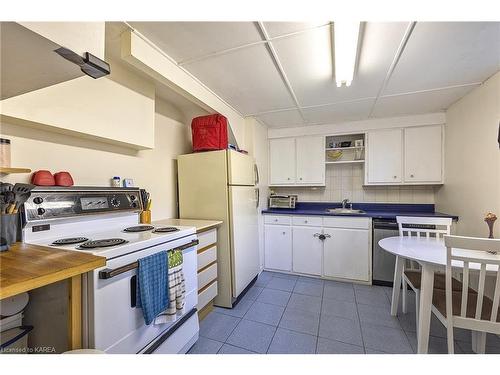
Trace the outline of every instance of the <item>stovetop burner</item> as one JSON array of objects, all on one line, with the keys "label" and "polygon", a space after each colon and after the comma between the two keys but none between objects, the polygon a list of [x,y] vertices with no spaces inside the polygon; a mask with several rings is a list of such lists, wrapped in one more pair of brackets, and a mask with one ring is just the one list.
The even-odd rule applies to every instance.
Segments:
[{"label": "stovetop burner", "polygon": [[104,239],[89,241],[84,243],[79,246],[82,249],[91,249],[103,247],[107,247],[119,245],[123,244],[128,242],[129,241],[119,238],[112,238],[108,239]]},{"label": "stovetop burner", "polygon": [[154,229],[154,226],[148,225],[137,225],[139,226],[135,226],[129,227],[124,229],[125,232],[138,232],[149,231]]},{"label": "stovetop burner", "polygon": [[176,232],[180,230],[179,228],[171,227],[162,227],[160,228],[156,228],[153,232],[159,233],[163,233]]},{"label": "stovetop burner", "polygon": [[88,238],[84,237],[73,237],[69,238],[65,238],[57,240],[51,243],[51,245],[59,246],[75,244],[80,243],[87,241],[88,241]]}]

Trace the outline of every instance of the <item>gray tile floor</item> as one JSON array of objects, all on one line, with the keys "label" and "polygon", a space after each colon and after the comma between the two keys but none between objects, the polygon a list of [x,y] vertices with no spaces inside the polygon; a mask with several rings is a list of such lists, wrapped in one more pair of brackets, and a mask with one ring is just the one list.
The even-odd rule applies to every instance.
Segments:
[{"label": "gray tile floor", "polygon": [[[391,288],[336,282],[264,271],[253,286],[234,309],[215,308],[200,324],[200,338],[188,353],[195,354],[230,354],[281,353],[308,354],[312,353],[327,354],[415,353],[416,347],[414,296],[410,295],[408,313],[392,317],[390,313]],[[429,348],[429,353],[447,353],[446,329],[433,315]],[[455,353],[471,353],[471,335],[469,331],[457,330],[455,334]],[[500,353],[500,337],[489,335],[487,345],[487,353]]]}]

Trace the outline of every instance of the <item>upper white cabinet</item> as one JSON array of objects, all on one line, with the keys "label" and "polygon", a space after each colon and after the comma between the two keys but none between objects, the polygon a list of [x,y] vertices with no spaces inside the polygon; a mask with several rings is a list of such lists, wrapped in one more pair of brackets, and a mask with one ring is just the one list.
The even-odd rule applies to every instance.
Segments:
[{"label": "upper white cabinet", "polygon": [[411,127],[403,129],[390,129],[369,131],[367,135],[367,153],[365,175],[365,185],[439,184],[443,183],[443,128],[441,124],[431,126]]},{"label": "upper white cabinet", "polygon": [[321,186],[325,184],[325,160],[324,151],[325,149],[323,136],[288,138],[271,139],[269,142],[269,161],[270,165],[269,170],[270,176],[269,178],[271,186],[294,186],[298,185],[313,186]]},{"label": "upper white cabinet", "polygon": [[409,128],[405,129],[404,145],[405,151],[405,168],[404,181],[407,183],[442,183],[442,166],[443,162],[442,153],[443,155],[442,146],[443,141],[442,132],[442,125],[430,126]]},{"label": "upper white cabinet", "polygon": [[382,183],[402,183],[402,159],[403,155],[402,144],[402,129],[389,129],[369,132],[367,138],[368,142],[367,167],[367,183],[381,184]]},{"label": "upper white cabinet", "polygon": [[270,150],[269,154],[270,170],[270,185],[280,185],[295,184],[295,138],[281,138],[279,139],[271,139],[269,142]]},{"label": "upper white cabinet", "polygon": [[324,137],[304,137],[296,139],[296,162],[297,178],[296,182],[299,184],[316,184],[321,185],[325,183],[325,168]]}]

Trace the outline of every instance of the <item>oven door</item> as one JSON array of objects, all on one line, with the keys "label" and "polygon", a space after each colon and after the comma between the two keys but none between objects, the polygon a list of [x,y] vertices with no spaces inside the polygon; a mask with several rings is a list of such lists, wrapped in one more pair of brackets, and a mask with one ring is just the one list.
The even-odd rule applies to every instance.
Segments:
[{"label": "oven door", "polygon": [[[163,335],[183,317],[178,315],[176,322],[155,325],[153,321],[149,326],[145,325],[142,309],[135,307],[135,286],[137,269],[130,270],[107,279],[99,279],[99,272],[105,268],[114,269],[133,263],[139,259],[158,252],[175,248],[195,240],[197,236],[193,235],[162,244],[109,260],[104,268],[94,270],[88,278],[86,307],[87,317],[87,329],[84,333],[85,341],[90,348],[95,348],[110,353],[121,353],[126,354],[139,353],[157,338]],[[186,285],[186,296],[184,314],[188,313],[197,305],[197,262],[196,245],[183,250],[183,269]]]}]

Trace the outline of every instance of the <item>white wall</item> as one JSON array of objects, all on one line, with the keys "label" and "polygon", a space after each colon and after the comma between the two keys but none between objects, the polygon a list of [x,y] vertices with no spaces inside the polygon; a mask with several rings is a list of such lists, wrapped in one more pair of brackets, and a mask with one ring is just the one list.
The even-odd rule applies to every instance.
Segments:
[{"label": "white wall", "polygon": [[[450,107],[446,113],[445,158],[445,184],[438,192],[436,196],[437,209],[446,212],[452,212],[460,217],[455,232],[460,235],[483,236],[488,236],[487,226],[483,220],[486,212],[493,212],[500,216],[500,151],[497,139],[499,130],[500,110],[500,72],[499,71],[481,86],[475,89]],[[495,237],[500,238],[500,219],[495,226]]]},{"label": "white wall", "polygon": [[[155,116],[154,149],[150,150],[137,151],[117,146],[67,135],[2,122],[1,131],[2,136],[11,139],[12,166],[32,168],[32,170],[47,169],[53,172],[68,171],[72,174],[76,185],[101,186],[109,186],[109,179],[113,176],[134,179],[134,184],[150,191],[153,199],[152,215],[154,220],[172,217],[176,217],[176,183],[176,156],[191,151],[189,127],[173,118],[179,117],[168,103],[157,100]],[[19,182],[28,181],[29,174],[13,174],[1,179],[7,182]]]},{"label": "white wall", "polygon": [[429,186],[363,186],[364,182],[364,174],[363,167],[358,164],[346,164],[342,165],[326,165],[326,187],[272,187],[273,191],[280,194],[297,194],[299,201],[316,202],[339,202],[346,198],[356,203],[366,202],[375,203],[421,203],[433,204],[435,187]]}]

